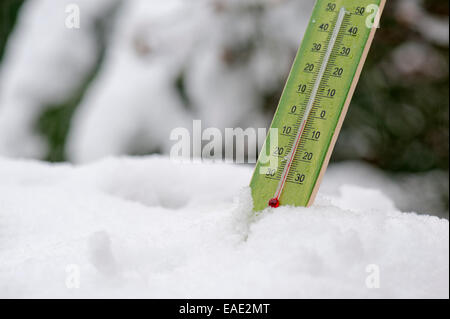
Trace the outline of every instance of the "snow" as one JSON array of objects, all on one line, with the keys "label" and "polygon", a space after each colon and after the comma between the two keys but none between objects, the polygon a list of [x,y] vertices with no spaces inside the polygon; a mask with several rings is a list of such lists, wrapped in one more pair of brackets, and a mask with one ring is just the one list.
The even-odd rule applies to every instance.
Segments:
[{"label": "snow", "polygon": [[375,190],[382,189],[384,194],[388,195],[398,209],[402,211],[413,211],[419,213],[431,215],[437,215],[448,219],[448,207],[447,201],[442,198],[443,194],[449,193],[449,177],[448,172],[437,170],[427,172],[410,174],[403,173],[391,174],[381,170],[362,162],[354,161],[348,161],[333,164],[327,171],[325,175],[325,182],[321,187],[324,192],[331,195],[337,196],[343,187],[347,184]]},{"label": "snow", "polygon": [[35,132],[35,123],[42,111],[53,105],[57,105],[65,101],[79,88],[89,72],[95,65],[100,48],[95,37],[95,21],[111,7],[117,0],[102,0],[98,1],[82,0],[75,1],[82,13],[82,27],[78,29],[70,29],[65,27],[66,11],[66,6],[74,2],[70,0],[34,0],[25,2],[18,18],[19,22],[8,43],[4,58],[0,70],[0,153],[5,156],[32,157],[44,157],[47,144]]},{"label": "snow", "polygon": [[[110,158],[84,166],[54,165],[32,161],[0,159],[0,297],[52,297],[75,298],[83,297],[254,298],[308,298],[312,297],[395,298],[449,298],[449,226],[447,220],[429,216],[400,212],[392,200],[377,187],[370,188],[335,180],[343,167],[332,167],[314,206],[309,208],[284,207],[266,210],[256,216],[252,213],[248,185],[252,171],[251,167],[212,163],[174,163],[164,157]],[[379,288],[368,288],[373,269],[379,269]],[[370,175],[360,166],[354,174]]]}]

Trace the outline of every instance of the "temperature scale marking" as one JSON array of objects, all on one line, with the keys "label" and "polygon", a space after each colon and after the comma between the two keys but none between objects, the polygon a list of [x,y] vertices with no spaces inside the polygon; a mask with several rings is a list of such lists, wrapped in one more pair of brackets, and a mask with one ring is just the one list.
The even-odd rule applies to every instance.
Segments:
[{"label": "temperature scale marking", "polygon": [[386,0],[317,0],[312,16],[288,79],[272,123],[270,132],[262,149],[251,183],[254,211],[260,211],[268,206],[276,207],[280,205],[309,206],[313,203],[339,133],[375,33],[378,21]]}]

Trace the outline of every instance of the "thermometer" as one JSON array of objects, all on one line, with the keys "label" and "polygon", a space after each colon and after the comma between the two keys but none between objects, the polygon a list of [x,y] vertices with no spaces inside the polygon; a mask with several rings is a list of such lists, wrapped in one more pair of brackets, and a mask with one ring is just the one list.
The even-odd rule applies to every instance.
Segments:
[{"label": "thermometer", "polygon": [[257,163],[250,185],[252,192],[254,211],[260,211],[268,207],[277,207],[281,205],[302,206],[308,207],[313,203],[341,128],[377,28],[380,17],[386,0],[317,0],[302,43],[295,59],[266,140]]}]

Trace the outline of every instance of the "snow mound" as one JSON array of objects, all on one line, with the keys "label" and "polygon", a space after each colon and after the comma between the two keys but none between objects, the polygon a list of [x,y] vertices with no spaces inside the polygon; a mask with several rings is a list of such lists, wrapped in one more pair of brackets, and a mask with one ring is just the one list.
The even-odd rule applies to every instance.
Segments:
[{"label": "snow mound", "polygon": [[344,184],[336,194],[320,193],[315,205],[309,209],[286,207],[268,209],[255,217],[251,212],[251,200],[248,186],[252,168],[220,164],[178,164],[160,156],[139,159],[113,158],[85,166],[53,165],[29,161],[15,161],[0,159],[0,297],[55,297],[72,298],[87,297],[214,298],[311,298],[347,297],[362,298],[449,298],[449,227],[448,220],[398,211],[392,201],[379,190]]}]

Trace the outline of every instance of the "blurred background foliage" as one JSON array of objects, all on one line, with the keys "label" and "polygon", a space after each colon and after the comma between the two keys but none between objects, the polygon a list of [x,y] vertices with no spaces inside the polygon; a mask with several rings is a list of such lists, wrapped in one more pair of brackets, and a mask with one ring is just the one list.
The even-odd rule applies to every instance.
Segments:
[{"label": "blurred background foliage", "polygon": [[[79,88],[75,90],[71,96],[63,103],[56,105],[48,105],[36,124],[36,131],[41,135],[45,137],[48,143],[48,153],[45,160],[52,162],[62,162],[67,160],[65,153],[66,140],[68,134],[73,113],[81,101],[87,89],[97,75],[104,57],[106,47],[105,38],[107,23],[108,20],[115,12],[108,12],[103,18],[96,22],[95,31],[95,38],[100,47],[100,53],[97,59],[96,65],[87,76],[85,80]],[[0,25],[0,64],[8,38],[14,27],[21,7],[26,0],[1,0],[0,9],[1,24]]]},{"label": "blurred background foliage", "polygon": [[[432,34],[433,30],[426,30],[427,24],[419,25],[417,20],[423,18],[415,12],[410,12],[406,1],[388,0],[381,24],[368,58],[332,159],[333,161],[362,160],[370,163],[386,171],[416,173],[437,169],[448,171],[449,155],[449,51],[448,42]],[[72,115],[92,81],[96,76],[104,55],[100,54],[97,65],[86,78],[84,82],[64,104],[49,106],[39,119],[36,129],[48,140],[49,148],[46,159],[55,162],[66,160],[64,149]],[[0,6],[0,58],[2,57],[8,37],[14,27],[19,10],[24,0],[2,0]],[[421,5],[422,14],[449,20],[449,0],[425,0]],[[250,39],[248,43],[243,43],[223,53],[223,59],[231,65],[246,59],[254,48],[253,41],[258,39]],[[286,78],[280,78],[276,89],[264,93],[262,107],[269,123],[275,109]],[[182,73],[175,84],[181,96],[187,100],[185,92],[185,79]],[[266,8],[262,5],[242,5],[251,14],[259,15]],[[105,23],[98,24],[97,37],[99,44],[105,41]],[[445,200],[448,204],[448,193]],[[219,9],[221,1],[217,1]]]},{"label": "blurred background foliage", "polygon": [[18,12],[20,8],[24,1],[25,0],[2,0],[0,6],[0,59],[2,58],[8,37],[10,33],[14,27],[16,20]]},{"label": "blurred background foliage", "polygon": [[[352,158],[359,153],[363,159],[385,169],[396,171],[421,172],[436,168],[448,170],[449,140],[448,132],[449,108],[449,82],[448,71],[449,55],[448,44],[437,44],[415,29],[394,7],[395,1],[388,1],[386,9],[383,15],[381,27],[376,36],[347,118],[343,130],[356,134],[369,141],[370,150],[364,150],[360,153],[350,145],[345,145],[345,140],[341,140],[336,150],[335,159],[339,160]],[[437,16],[448,17],[449,1],[430,0],[425,2],[425,10]]]}]

